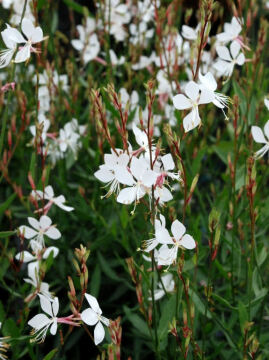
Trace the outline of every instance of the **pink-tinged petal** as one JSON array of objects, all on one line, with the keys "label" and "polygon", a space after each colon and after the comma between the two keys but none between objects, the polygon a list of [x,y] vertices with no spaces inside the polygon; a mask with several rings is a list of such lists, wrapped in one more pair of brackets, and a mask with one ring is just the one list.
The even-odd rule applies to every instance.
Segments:
[{"label": "pink-tinged petal", "polygon": [[95,345],[97,345],[102,342],[105,336],[105,331],[103,326],[100,321],[99,321],[95,327],[94,332],[94,339]]},{"label": "pink-tinged petal", "polygon": [[114,170],[115,172],[115,178],[122,184],[132,186],[135,182],[132,175],[131,174],[125,167],[121,166],[115,166]]},{"label": "pink-tinged petal", "polygon": [[38,314],[28,321],[28,325],[29,325],[34,328],[34,329],[39,330],[48,325],[51,321],[45,314]]},{"label": "pink-tinged petal", "polygon": [[207,104],[213,101],[215,97],[214,94],[214,92],[209,90],[203,89],[201,92],[201,94],[199,100],[199,104]]},{"label": "pink-tinged petal", "polygon": [[199,125],[200,125],[201,121],[200,116],[199,118],[198,108],[197,110],[193,109],[183,120],[183,125],[185,132],[187,132],[193,129]]},{"label": "pink-tinged petal", "polygon": [[165,228],[160,228],[162,229],[158,229],[155,234],[156,240],[161,244],[174,244],[174,243],[170,235],[169,234],[168,230]]},{"label": "pink-tinged petal", "polygon": [[232,61],[232,59],[228,49],[226,46],[217,46],[216,49],[218,56],[223,60],[230,61],[228,62]]},{"label": "pink-tinged petal", "polygon": [[25,61],[30,58],[30,45],[28,44],[26,44],[23,48],[18,51],[15,57],[15,58],[14,62],[16,63],[20,63]]},{"label": "pink-tinged petal", "polygon": [[102,314],[102,312],[99,306],[97,299],[93,296],[89,294],[86,293],[85,296],[89,304],[94,311],[99,314]]},{"label": "pink-tinged petal", "polygon": [[48,247],[43,254],[43,258],[46,259],[49,257],[50,253],[53,253],[53,258],[54,258],[58,255],[59,251],[60,250],[56,247],[50,246],[52,247]]},{"label": "pink-tinged petal", "polygon": [[96,313],[90,308],[88,308],[81,313],[81,317],[82,321],[88,325],[92,325],[91,326],[95,325],[98,321],[98,317]]},{"label": "pink-tinged petal", "polygon": [[192,107],[192,103],[191,102],[186,96],[182,94],[178,94],[173,97],[173,104],[175,108],[179,110],[183,110],[188,109]]},{"label": "pink-tinged petal", "polygon": [[111,170],[106,167],[106,165],[102,166],[101,166],[99,170],[94,173],[94,176],[100,181],[106,183],[112,181],[114,178],[115,177]]},{"label": "pink-tinged petal", "polygon": [[50,331],[51,335],[55,335],[57,331],[57,319],[54,319],[51,328],[50,326]]},{"label": "pink-tinged petal", "polygon": [[172,155],[171,154],[167,154],[163,156],[162,155],[161,160],[162,161],[165,171],[173,170],[175,166]]},{"label": "pink-tinged petal", "polygon": [[52,220],[47,216],[46,215],[42,215],[40,219],[40,225],[42,229],[46,229],[46,228],[50,227],[51,223],[52,225]]},{"label": "pink-tinged petal", "polygon": [[239,53],[241,48],[240,45],[237,41],[233,41],[231,44],[230,48],[231,54],[234,60],[235,59],[236,59]]},{"label": "pink-tinged petal", "polygon": [[269,140],[269,120],[268,120],[265,125],[264,128],[264,132],[268,140]]},{"label": "pink-tinged petal", "polygon": [[58,313],[59,309],[59,302],[58,297],[55,297],[52,302],[52,309],[54,317],[56,317]]},{"label": "pink-tinged petal", "polygon": [[182,240],[178,243],[182,246],[187,249],[191,249],[190,250],[195,248],[196,246],[196,244],[193,238],[193,237],[188,234],[187,234],[185,235],[184,235],[182,239]]},{"label": "pink-tinged petal", "polygon": [[199,85],[194,82],[195,81],[192,81],[188,82],[185,88],[185,92],[188,97],[194,101],[196,101],[198,97],[199,93]]},{"label": "pink-tinged petal", "polygon": [[54,240],[56,240],[60,238],[61,237],[61,233],[60,232],[55,226],[51,226],[50,228],[46,230],[44,234],[50,238]]},{"label": "pink-tinged petal", "polygon": [[19,253],[15,256],[15,257],[17,261],[21,260],[25,263],[30,262],[36,259],[34,256],[27,251],[23,251]]},{"label": "pink-tinged petal", "polygon": [[177,241],[183,236],[186,231],[186,229],[184,225],[180,222],[177,220],[176,220],[172,223],[171,230],[174,237]]},{"label": "pink-tinged petal", "polygon": [[53,317],[52,309],[52,305],[50,300],[46,297],[44,295],[38,294],[40,299],[40,304],[43,311],[52,317]]},{"label": "pink-tinged petal", "polygon": [[129,187],[122,189],[119,194],[117,198],[117,202],[128,205],[129,204],[131,204],[136,198],[137,192],[137,188],[135,187]]},{"label": "pink-tinged petal", "polygon": [[236,62],[237,65],[242,66],[245,62],[245,57],[243,53],[240,53],[240,54],[237,59]]},{"label": "pink-tinged petal", "polygon": [[38,220],[32,217],[28,217],[28,221],[29,223],[35,230],[39,231],[40,229],[40,224]]},{"label": "pink-tinged petal", "polygon": [[19,229],[20,233],[27,239],[30,239],[34,237],[38,234],[36,231],[31,228],[27,226],[20,226]]},{"label": "pink-tinged petal", "polygon": [[256,141],[254,142],[261,143],[266,143],[266,140],[262,131],[260,127],[256,126],[252,126],[251,128],[251,132],[254,140]]}]

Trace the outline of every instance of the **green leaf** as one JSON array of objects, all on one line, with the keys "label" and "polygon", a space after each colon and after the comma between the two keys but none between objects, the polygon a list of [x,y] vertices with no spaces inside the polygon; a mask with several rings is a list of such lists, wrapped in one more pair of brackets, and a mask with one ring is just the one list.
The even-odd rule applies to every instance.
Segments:
[{"label": "green leaf", "polygon": [[13,193],[5,202],[0,205],[0,220],[3,215],[4,211],[9,208],[11,204],[14,200],[16,197],[16,193]]},{"label": "green leaf", "polygon": [[168,329],[169,321],[170,323],[175,315],[176,305],[176,294],[174,294],[169,298],[171,299],[166,299],[166,301],[163,307],[162,308],[160,322],[159,320],[158,333],[160,339],[161,339],[166,335],[168,334]]},{"label": "green leaf", "polygon": [[66,5],[82,15],[84,15],[84,7],[77,3],[77,2],[70,0],[63,0]]},{"label": "green leaf", "polygon": [[244,331],[245,325],[248,319],[248,313],[246,308],[244,304],[240,301],[238,303],[238,308],[239,318],[240,326],[242,334],[244,334]]},{"label": "green leaf", "polygon": [[132,312],[127,306],[123,306],[123,309],[125,313],[127,318],[141,335],[142,336],[149,338],[150,336],[149,328],[148,328],[147,324],[141,317],[136,314],[132,313]]},{"label": "green leaf", "polygon": [[[189,289],[189,296],[193,303],[194,303],[195,307],[198,311],[199,312],[203,315],[205,315],[205,312],[206,308],[204,304],[200,298],[194,291],[193,289]],[[206,316],[210,319],[213,317],[208,309]]]},{"label": "green leaf", "polygon": [[16,231],[2,231],[4,232],[0,232],[0,238],[6,238],[15,234],[16,234]]},{"label": "green leaf", "polygon": [[233,310],[237,310],[237,307],[232,306],[225,298],[218,295],[214,293],[212,293],[212,297],[216,300],[224,305],[228,308],[229,308]]},{"label": "green leaf", "polygon": [[42,359],[45,360],[51,360],[58,351],[58,348],[56,348],[52,350]]}]

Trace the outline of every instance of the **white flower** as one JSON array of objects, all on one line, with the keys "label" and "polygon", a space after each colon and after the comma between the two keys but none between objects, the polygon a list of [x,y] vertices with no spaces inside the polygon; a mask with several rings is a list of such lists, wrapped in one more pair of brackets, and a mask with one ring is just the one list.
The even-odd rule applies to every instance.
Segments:
[{"label": "white flower", "polygon": [[220,75],[222,75],[230,77],[232,74],[234,67],[236,64],[242,66],[245,62],[245,57],[243,53],[239,51],[241,50],[239,43],[237,41],[233,41],[230,46],[230,53],[226,46],[217,46],[216,49],[218,55],[220,59],[218,59],[214,65],[214,68],[218,71]]},{"label": "white flower", "polygon": [[[38,119],[39,129],[41,129],[41,133],[40,135],[42,139],[43,144],[43,146],[46,140],[48,130],[50,126],[50,122],[45,116],[43,113],[41,113],[38,115]],[[36,137],[37,132],[36,131],[36,125],[31,125],[29,128],[30,131],[34,138],[35,137]]]},{"label": "white flower", "polygon": [[185,88],[185,92],[188,97],[182,94],[179,94],[173,97],[173,103],[176,109],[183,110],[187,109],[191,109],[191,111],[188,115],[183,118],[183,124],[185,132],[189,131],[200,125],[201,121],[198,109],[198,105],[205,104],[212,102],[214,98],[214,96],[211,91],[204,89],[201,90],[201,94],[199,91],[199,85],[192,81],[187,83]]},{"label": "white flower", "polygon": [[32,228],[25,226],[24,225],[19,227],[20,233],[23,234],[26,239],[34,239],[40,244],[44,247],[44,235],[45,235],[50,238],[55,240],[60,238],[61,234],[59,230],[53,225],[51,220],[48,216],[44,215],[42,215],[39,221],[34,218],[30,217],[28,217],[28,221]]},{"label": "white flower", "polygon": [[217,83],[213,75],[209,72],[204,75],[202,75],[200,71],[199,74],[199,79],[201,83],[200,86],[199,84],[201,90],[205,89],[212,92],[213,98],[212,103],[216,106],[222,109],[228,106],[229,98],[228,96],[222,94],[215,91],[217,88]]},{"label": "white flower", "polygon": [[185,39],[193,41],[196,40],[201,26],[200,23],[199,23],[195,29],[194,29],[187,25],[183,25],[182,28],[182,35]]},{"label": "white flower", "polygon": [[7,49],[3,50],[1,50],[0,55],[0,68],[2,68],[8,66],[12,59],[17,47],[17,41],[24,38],[22,36],[17,29],[11,27],[7,24],[6,23],[7,27],[8,28],[1,32],[1,34],[3,41],[7,47]]},{"label": "white flower", "polygon": [[[171,230],[173,237],[170,236],[166,228],[162,228],[156,235],[156,239],[158,242],[163,244],[159,250],[158,259],[158,265],[171,265],[176,261],[178,249],[180,247],[187,249],[193,249],[197,246],[192,236],[185,234],[186,230],[185,226],[177,220],[172,223]],[[172,247],[167,246],[172,244]]]},{"label": "white flower", "polygon": [[[169,273],[166,274],[161,276],[161,281],[159,281],[157,285],[157,289],[154,290],[154,297],[155,301],[160,300],[165,294],[166,293],[170,293],[174,291],[175,283],[174,278],[173,280],[173,275]],[[147,300],[152,301],[152,299],[150,296]]]},{"label": "white flower", "polygon": [[[47,315],[42,313],[35,316],[31,319],[28,323],[33,329],[31,333],[34,337],[33,341],[44,342],[48,330],[50,327],[50,334],[55,335],[57,331],[57,316],[59,309],[59,302],[56,296],[52,301],[43,295],[39,294],[41,308]],[[47,316],[49,314],[50,318]]]},{"label": "white flower", "polygon": [[142,21],[138,23],[140,24],[130,24],[129,31],[130,29],[130,42],[135,45],[137,45],[138,44],[143,46],[144,47],[147,45],[148,39],[152,38],[154,33],[154,29],[147,29],[147,23],[143,21]]},{"label": "white flower", "polygon": [[160,221],[159,219],[155,219],[155,237],[148,240],[145,240],[143,243],[143,247],[145,252],[149,252],[156,248],[160,243],[159,243],[158,239],[162,239],[159,236],[157,240],[157,234],[164,229],[165,229],[166,223],[165,217],[161,214],[160,215]]},{"label": "white flower", "polygon": [[43,254],[40,254],[41,249],[38,242],[34,240],[31,240],[31,246],[33,250],[34,254],[33,256],[29,251],[24,251],[20,252],[15,256],[16,260],[21,261],[24,263],[28,263],[33,261],[37,261],[41,259],[41,258],[46,259],[49,257],[50,253],[52,253],[54,258],[58,255],[59,251],[58,247],[53,247],[53,246],[46,248]]},{"label": "white flower", "polygon": [[242,27],[236,17],[233,17],[231,21],[231,23],[225,23],[224,26],[224,32],[220,33],[216,35],[217,41],[224,43],[224,44],[237,39],[242,29]]},{"label": "white flower", "polygon": [[96,28],[96,24],[94,19],[89,17],[86,20],[86,22],[85,26],[79,25],[78,24],[77,28],[79,35],[79,39],[75,39],[71,41],[72,46],[78,51],[82,53],[82,57],[84,64],[86,64],[95,58],[96,58],[100,50],[100,44],[97,36],[94,32]]},{"label": "white flower", "polygon": [[131,186],[135,183],[132,174],[129,172],[127,167],[130,160],[128,155],[121,150],[117,148],[118,156],[111,148],[111,154],[105,154],[104,158],[105,164],[100,166],[99,170],[94,173],[94,176],[99,180],[108,184],[105,186],[111,186],[106,196],[110,196],[114,192],[119,193],[120,188],[118,184],[122,184]]},{"label": "white flower", "polygon": [[22,31],[26,37],[27,39],[26,41],[23,37],[20,39],[18,39],[18,43],[25,43],[25,44],[22,49],[19,49],[16,55],[14,62],[17,63],[23,62],[29,59],[31,51],[36,52],[38,51],[32,46],[32,45],[40,42],[44,40],[43,33],[42,29],[39,27],[35,27],[31,21],[25,18],[22,21],[22,26],[21,24]]},{"label": "white flower", "polygon": [[122,189],[119,194],[117,198],[117,202],[124,204],[131,204],[133,201],[138,202],[140,198],[142,198],[145,194],[150,192],[150,187],[155,183],[157,176],[155,172],[150,169],[148,164],[143,158],[137,159],[135,156],[132,160],[130,168],[132,174],[136,181],[133,186]]},{"label": "white flower", "polygon": [[138,62],[137,63],[132,65],[132,69],[136,71],[139,70],[146,68],[150,65],[151,65],[154,60],[155,62],[156,56],[154,50],[150,56],[141,55]]},{"label": "white flower", "polygon": [[264,135],[263,133],[260,127],[256,126],[252,126],[251,128],[251,132],[254,140],[256,141],[254,142],[265,144],[260,150],[255,153],[255,158],[259,158],[263,156],[269,149],[269,120],[268,120],[265,125],[264,128]]},{"label": "white flower", "polygon": [[74,208],[66,205],[64,204],[65,202],[66,201],[64,196],[62,195],[55,197],[53,188],[50,185],[45,187],[45,191],[44,192],[39,190],[33,190],[30,195],[38,201],[43,199],[50,201],[49,202],[45,207],[45,210],[48,211],[52,204],[54,204],[61,208],[62,210],[70,212],[70,211],[74,210]]},{"label": "white flower", "polygon": [[118,58],[115,53],[114,50],[110,49],[109,52],[110,59],[112,66],[118,66],[124,64],[125,60],[125,57],[123,56],[121,56]]},{"label": "white flower", "polygon": [[34,287],[34,291],[29,294],[26,299],[27,300],[32,300],[37,294],[41,294],[47,297],[48,298],[53,299],[53,297],[49,290],[49,284],[40,280],[39,271],[39,264],[36,260],[35,262],[30,262],[28,265],[28,278],[24,278],[23,280]]},{"label": "white flower", "polygon": [[93,296],[89,294],[86,293],[85,296],[90,306],[90,308],[88,308],[81,313],[81,317],[82,321],[86,323],[87,325],[94,326],[95,324],[94,335],[94,339],[95,345],[97,345],[103,341],[105,335],[105,331],[103,326],[102,324],[106,325],[104,326],[109,326],[109,321],[106,317],[102,316],[102,311],[99,306],[97,299]]}]

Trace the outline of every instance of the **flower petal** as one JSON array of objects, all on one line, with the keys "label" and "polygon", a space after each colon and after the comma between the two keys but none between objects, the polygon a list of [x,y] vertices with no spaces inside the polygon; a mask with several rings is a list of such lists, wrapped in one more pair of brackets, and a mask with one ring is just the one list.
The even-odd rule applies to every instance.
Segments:
[{"label": "flower petal", "polygon": [[81,318],[83,322],[84,322],[88,325],[95,325],[98,321],[98,317],[96,313],[90,308],[89,308],[85,310],[81,313]]},{"label": "flower petal", "polygon": [[174,220],[176,221],[173,221],[171,228],[172,233],[174,237],[177,241],[183,236],[186,231],[186,229],[184,225],[180,222],[178,220]]},{"label": "flower petal", "polygon": [[31,254],[27,251],[23,251],[19,253],[15,256],[16,260],[20,260],[20,259],[25,263],[35,260],[36,258]]},{"label": "flower petal", "polygon": [[186,236],[185,234],[180,242],[180,245],[187,249],[194,249],[196,246],[196,244],[192,236],[188,234],[186,234]]},{"label": "flower petal", "polygon": [[194,101],[196,101],[198,97],[199,93],[199,85],[194,82],[195,81],[192,81],[188,82],[185,88],[185,92],[188,97]]},{"label": "flower petal", "polygon": [[254,140],[256,141],[254,142],[261,143],[266,143],[266,140],[262,131],[260,127],[256,126],[252,126],[251,128],[251,132]]},{"label": "flower petal", "polygon": [[236,59],[239,53],[241,48],[239,43],[237,41],[233,41],[230,46],[231,56],[232,54],[233,59]]},{"label": "flower petal", "polygon": [[187,132],[193,129],[199,125],[200,125],[201,121],[200,116],[199,118],[198,107],[197,110],[193,109],[183,120],[183,125],[185,132]]},{"label": "flower petal", "polygon": [[46,297],[44,295],[38,294],[40,299],[40,303],[42,310],[52,317],[53,317],[52,309],[52,305],[50,300]]},{"label": "flower petal", "polygon": [[192,103],[191,102],[186,96],[182,94],[178,94],[173,97],[173,104],[175,108],[179,110],[183,110],[188,109],[192,107]]},{"label": "flower petal", "polygon": [[61,233],[60,232],[55,226],[51,226],[50,228],[46,230],[44,234],[50,238],[54,240],[59,239],[61,237]]},{"label": "flower petal", "polygon": [[20,226],[19,229],[20,233],[23,234],[26,239],[30,239],[34,237],[38,234],[36,231],[31,228],[27,226]]},{"label": "flower petal", "polygon": [[131,204],[136,198],[137,192],[137,188],[135,187],[128,187],[123,189],[122,189],[119,194],[117,198],[117,202],[124,204]]},{"label": "flower petal", "polygon": [[34,329],[39,330],[50,323],[51,320],[44,314],[40,314],[36,315],[31,319],[28,321],[28,325],[29,325],[34,328]]},{"label": "flower petal", "polygon": [[97,299],[93,296],[89,294],[86,293],[85,296],[89,304],[94,311],[98,314],[102,314],[102,312],[99,306]]},{"label": "flower petal", "polygon": [[94,339],[95,345],[97,345],[102,342],[105,336],[105,331],[103,326],[100,321],[99,321],[95,327],[94,332]]},{"label": "flower petal", "polygon": [[50,227],[52,223],[52,221],[48,216],[44,215],[42,215],[40,219],[40,225],[42,229],[46,229]]},{"label": "flower petal", "polygon": [[232,59],[229,52],[228,48],[225,46],[217,46],[216,49],[218,56],[223,60],[230,61],[228,62],[232,61]]}]

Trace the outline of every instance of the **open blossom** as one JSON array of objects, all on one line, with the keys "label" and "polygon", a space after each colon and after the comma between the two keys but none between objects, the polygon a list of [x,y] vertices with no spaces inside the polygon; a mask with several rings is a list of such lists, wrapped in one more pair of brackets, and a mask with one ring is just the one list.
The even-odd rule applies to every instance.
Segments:
[{"label": "open blossom", "polygon": [[258,143],[264,144],[264,146],[259,150],[255,153],[255,158],[259,158],[263,156],[269,149],[269,120],[268,120],[265,125],[264,128],[264,134],[261,128],[257,126],[253,126],[251,127],[251,131],[254,141]]},{"label": "open blossom", "polygon": [[[32,319],[28,321],[28,325],[30,325],[33,329],[31,333],[35,338],[31,341],[44,342],[48,329],[50,328],[50,334],[55,335],[57,331],[57,316],[59,309],[59,302],[57,296],[52,300],[48,299],[46,296],[39,294],[41,308],[47,315],[42,313],[35,315]],[[49,315],[50,317],[46,316]]]},{"label": "open blossom", "polygon": [[211,72],[209,72],[204,75],[202,75],[199,71],[200,89],[205,89],[212,92],[213,98],[212,103],[216,106],[222,109],[228,106],[229,98],[229,97],[220,93],[216,92],[217,87],[217,83],[214,77]]},{"label": "open blossom", "polygon": [[167,229],[162,227],[158,233],[158,239],[156,235],[156,237],[159,243],[165,244],[160,247],[158,255],[158,260],[157,258],[158,265],[171,265],[176,261],[177,257],[178,249],[180,248],[189,249],[193,249],[197,246],[192,236],[188,234],[185,234],[186,230],[185,226],[177,220],[172,223],[171,230],[173,237],[171,237]]},{"label": "open blossom", "polygon": [[134,184],[134,180],[132,174],[128,170],[128,164],[130,160],[128,154],[119,149],[117,149],[118,156],[111,148],[111,154],[105,154],[104,158],[105,164],[100,166],[99,170],[94,173],[94,176],[99,180],[105,183],[110,187],[107,196],[109,196],[114,192],[119,193],[120,189],[120,184],[132,186]]},{"label": "open blossom", "polygon": [[44,199],[50,201],[44,206],[45,213],[47,213],[51,206],[54,204],[61,208],[63,210],[69,212],[75,209],[74,208],[66,205],[65,204],[66,200],[64,196],[63,195],[55,196],[54,193],[53,187],[49,185],[45,187],[45,189],[44,193],[40,190],[32,190],[31,195],[35,200],[39,201],[43,199],[44,197]]},{"label": "open blossom", "polygon": [[205,89],[200,90],[199,85],[192,81],[187,83],[185,88],[185,92],[188,97],[182,94],[179,94],[173,97],[173,103],[176,109],[180,110],[191,109],[191,111],[188,115],[184,117],[183,121],[183,125],[185,132],[187,132],[193,129],[201,124],[201,120],[199,114],[198,106],[202,104],[206,104],[211,102],[214,100],[214,96],[212,92]]},{"label": "open blossom", "polygon": [[222,75],[230,77],[232,75],[234,68],[235,65],[239,65],[242,66],[245,62],[245,57],[243,53],[239,51],[241,49],[239,44],[237,41],[233,41],[230,46],[230,52],[226,46],[217,46],[216,49],[217,53],[219,57],[214,65],[214,67],[219,73],[222,77]]},{"label": "open blossom", "polygon": [[28,217],[28,221],[31,226],[32,227],[24,226],[24,225],[19,227],[20,233],[23,234],[26,239],[34,239],[44,247],[44,235],[48,236],[47,237],[55,240],[60,238],[61,234],[59,230],[53,225],[51,220],[48,216],[44,215],[42,215],[39,221],[37,219],[30,217]]},{"label": "open blossom", "polygon": [[239,35],[242,30],[242,27],[240,23],[239,22],[238,18],[234,17],[233,17],[231,21],[231,23],[225,23],[224,26],[224,32],[220,33],[216,35],[217,41],[222,43],[224,44],[234,40],[236,40],[239,42],[241,41]]},{"label": "open blossom", "polygon": [[79,34],[79,39],[74,39],[70,42],[76,50],[80,52],[81,52],[84,64],[86,64],[95,58],[96,58],[100,50],[100,44],[97,36],[95,32],[96,26],[95,20],[93,18],[87,17],[85,26],[79,25],[77,26],[77,30]]},{"label": "open blossom", "polygon": [[[175,283],[174,278],[173,280],[173,275],[169,273],[166,274],[161,276],[161,282],[160,280],[157,284],[157,289],[154,290],[154,297],[155,301],[160,300],[165,294],[166,293],[170,293],[174,291]],[[152,297],[149,297],[148,300],[152,301]]]},{"label": "open blossom", "polygon": [[3,41],[7,48],[8,49],[1,50],[0,55],[0,68],[2,68],[8,66],[12,59],[17,47],[17,44],[16,39],[21,36],[17,29],[10,27],[7,23],[7,29],[1,32],[1,34]]},{"label": "open blossom", "polygon": [[148,240],[145,240],[143,243],[143,247],[145,252],[149,252],[156,248],[160,244],[159,240],[163,239],[161,238],[163,237],[159,236],[159,233],[162,233],[163,229],[165,229],[166,223],[165,217],[161,214],[160,215],[160,219],[155,219],[155,237]]},{"label": "open blossom", "polygon": [[34,289],[26,298],[25,301],[27,302],[32,300],[39,294],[43,295],[50,299],[54,299],[50,291],[49,290],[49,284],[45,282],[44,282],[40,279],[39,270],[39,264],[36,260],[36,262],[32,262],[28,264],[28,278],[24,278],[23,280],[27,283],[31,285]]},{"label": "open blossom", "polygon": [[109,321],[106,317],[102,316],[102,311],[99,306],[97,299],[93,296],[89,294],[86,293],[85,296],[90,306],[90,308],[85,309],[81,314],[81,318],[83,322],[84,322],[88,325],[93,326],[95,325],[94,334],[94,339],[95,345],[97,345],[103,341],[105,335],[105,331],[103,325],[104,324],[105,326],[109,326]]},{"label": "open blossom", "polygon": [[187,25],[183,25],[182,28],[182,35],[185,39],[193,41],[196,40],[199,33],[200,27],[201,27],[200,22],[195,29]]}]

